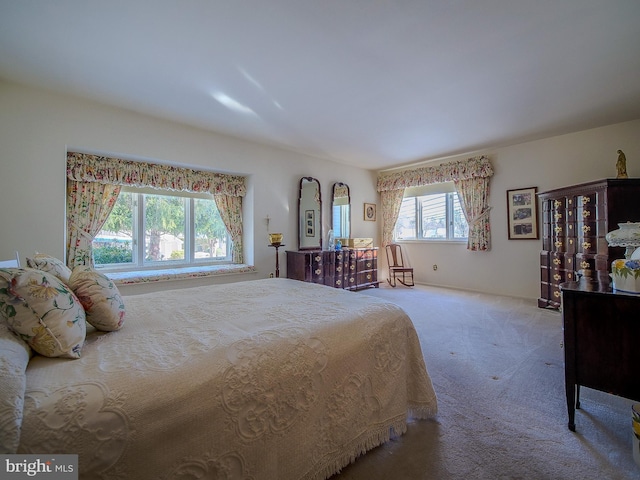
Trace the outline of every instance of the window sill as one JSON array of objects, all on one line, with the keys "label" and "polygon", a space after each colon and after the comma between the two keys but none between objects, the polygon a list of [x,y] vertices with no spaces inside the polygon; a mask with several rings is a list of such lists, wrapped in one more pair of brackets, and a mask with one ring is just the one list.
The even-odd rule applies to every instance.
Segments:
[{"label": "window sill", "polygon": [[228,274],[255,273],[256,270],[254,266],[245,264],[227,264],[223,265],[201,266],[171,268],[152,270],[145,270],[121,272],[105,272],[105,275],[112,280],[117,285],[125,285],[185,279],[224,275]]},{"label": "window sill", "polygon": [[419,244],[447,244],[466,245],[468,241],[465,237],[465,239],[454,239],[456,240],[450,239],[404,239],[394,240],[395,243],[406,244],[410,244],[414,243]]}]

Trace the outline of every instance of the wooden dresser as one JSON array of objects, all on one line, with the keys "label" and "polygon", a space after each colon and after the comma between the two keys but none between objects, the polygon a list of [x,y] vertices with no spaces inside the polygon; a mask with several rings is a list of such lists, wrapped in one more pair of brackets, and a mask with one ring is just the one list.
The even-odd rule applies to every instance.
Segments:
[{"label": "wooden dresser", "polygon": [[640,322],[638,315],[640,308],[640,295],[613,292],[608,282],[597,282],[583,278],[578,282],[569,282],[562,285],[565,364],[565,382],[569,429],[575,432],[575,409],[580,407],[580,386],[588,387],[640,402],[640,381],[638,377],[638,367],[640,363],[640,351],[637,347],[640,336]]},{"label": "wooden dresser", "polygon": [[624,258],[624,248],[609,248],[605,236],[609,231],[617,229],[619,223],[640,221],[640,179],[606,179],[543,192],[538,195],[542,202],[542,250],[540,254],[541,293],[538,302],[538,307],[559,309],[561,302],[561,292],[559,287],[561,283],[576,280],[576,272],[583,270],[584,276],[608,281],[611,261],[616,258]]},{"label": "wooden dresser", "polygon": [[334,287],[354,290],[371,287],[378,287],[379,283],[377,279],[377,260],[378,250],[376,246],[372,248],[344,248],[338,251],[307,250],[299,251],[286,251],[287,259],[287,278],[322,284]]}]

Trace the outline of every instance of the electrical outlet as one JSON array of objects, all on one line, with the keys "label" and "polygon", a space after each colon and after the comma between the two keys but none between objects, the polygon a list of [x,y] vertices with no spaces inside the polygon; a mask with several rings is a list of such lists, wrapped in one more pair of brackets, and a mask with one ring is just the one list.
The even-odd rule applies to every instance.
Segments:
[{"label": "electrical outlet", "polygon": [[436,271],[437,271],[438,267],[437,264],[434,264],[433,266],[433,270]]}]

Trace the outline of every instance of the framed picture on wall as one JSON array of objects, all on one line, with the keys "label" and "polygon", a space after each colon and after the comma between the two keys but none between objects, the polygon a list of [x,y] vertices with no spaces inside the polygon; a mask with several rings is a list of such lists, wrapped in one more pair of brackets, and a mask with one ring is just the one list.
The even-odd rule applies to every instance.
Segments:
[{"label": "framed picture on wall", "polygon": [[313,237],[315,234],[315,214],[314,210],[306,210],[305,212],[305,216],[306,228],[305,235],[308,237]]},{"label": "framed picture on wall", "polygon": [[375,221],[376,219],[376,204],[368,203],[364,203],[364,220],[367,221]]},{"label": "framed picture on wall", "polygon": [[507,190],[508,239],[538,239],[538,220],[537,197],[536,198],[537,187],[531,187],[527,188],[514,190]]}]

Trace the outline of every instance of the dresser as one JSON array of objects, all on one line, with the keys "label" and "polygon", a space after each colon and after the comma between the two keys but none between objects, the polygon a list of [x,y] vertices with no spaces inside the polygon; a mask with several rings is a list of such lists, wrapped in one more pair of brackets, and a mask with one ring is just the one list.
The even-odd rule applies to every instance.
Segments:
[{"label": "dresser", "polygon": [[580,407],[580,386],[588,387],[640,402],[640,380],[638,376],[638,369],[640,365],[640,350],[637,345],[640,334],[640,295],[613,292],[608,282],[597,282],[583,277],[579,282],[569,282],[562,285],[564,345],[565,357],[565,382],[568,413],[568,428],[575,432],[575,409]]},{"label": "dresser", "polygon": [[538,195],[542,203],[542,249],[540,255],[540,296],[538,300],[538,307],[559,309],[561,302],[560,283],[577,280],[577,271],[589,278],[608,281],[612,259],[624,257],[624,248],[609,248],[605,236],[610,231],[618,228],[617,224],[629,221],[640,221],[640,179],[605,179],[544,192]]},{"label": "dresser", "polygon": [[378,247],[370,248],[346,248],[336,251],[308,250],[298,251],[286,251],[287,261],[287,278],[308,282],[317,283],[339,288],[354,290],[379,286],[377,271],[377,263]]}]

